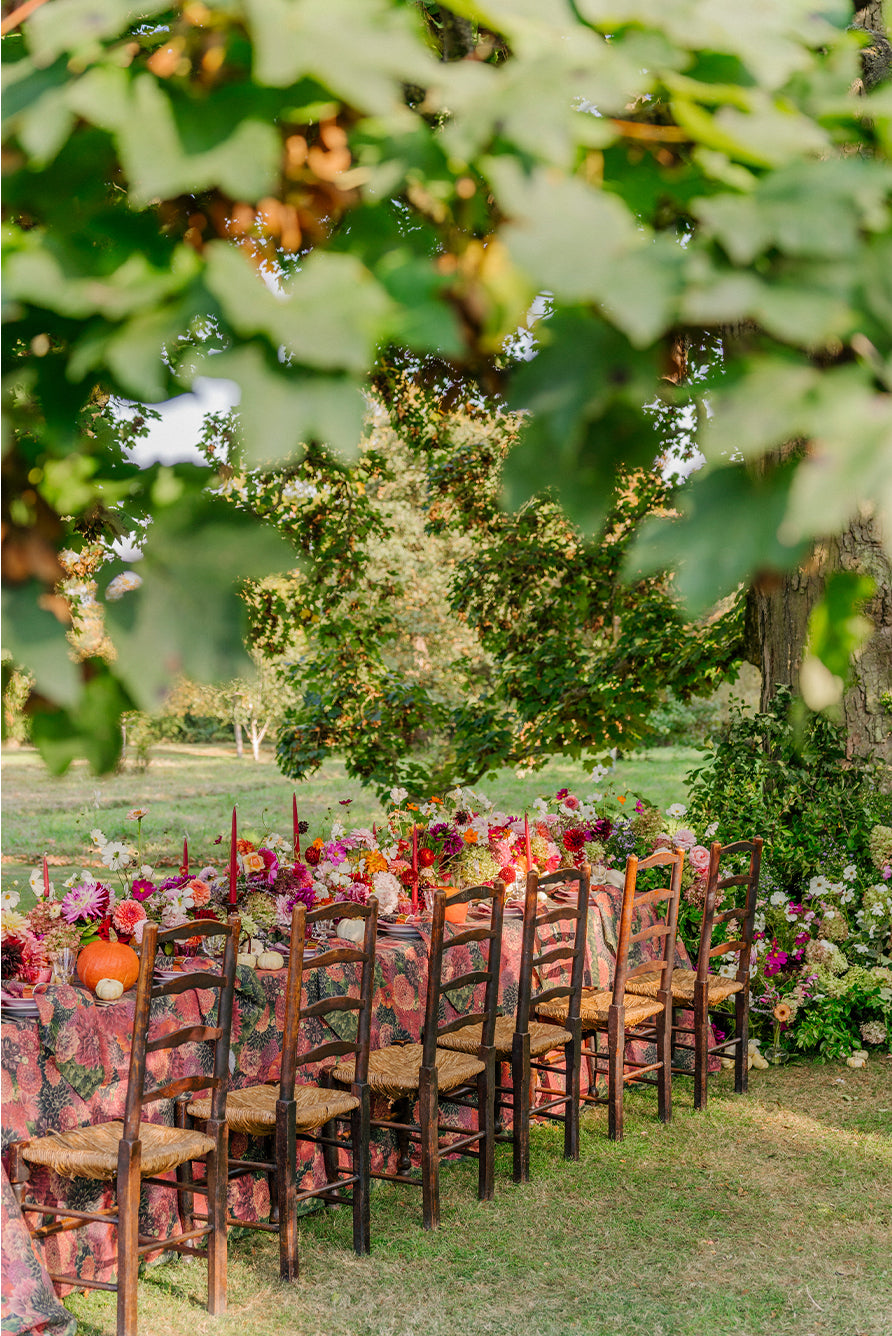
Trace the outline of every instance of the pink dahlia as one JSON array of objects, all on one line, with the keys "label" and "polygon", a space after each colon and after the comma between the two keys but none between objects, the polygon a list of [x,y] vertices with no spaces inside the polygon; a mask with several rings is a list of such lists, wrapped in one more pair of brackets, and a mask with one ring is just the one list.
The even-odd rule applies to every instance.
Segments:
[{"label": "pink dahlia", "polygon": [[209,903],[211,896],[211,890],[209,885],[204,881],[198,878],[194,878],[188,882],[186,888],[190,893],[194,908],[201,908]]},{"label": "pink dahlia", "polygon": [[140,903],[132,899],[122,901],[115,906],[112,912],[112,924],[119,937],[132,937],[137,923],[147,918],[146,912]]},{"label": "pink dahlia", "polygon": [[132,897],[138,901],[142,901],[146,899],[155,892],[156,886],[152,881],[144,879],[135,879],[132,885]]},{"label": "pink dahlia", "polygon": [[103,919],[108,908],[110,897],[109,888],[100,883],[84,882],[72,888],[63,899],[61,912],[68,923]]}]

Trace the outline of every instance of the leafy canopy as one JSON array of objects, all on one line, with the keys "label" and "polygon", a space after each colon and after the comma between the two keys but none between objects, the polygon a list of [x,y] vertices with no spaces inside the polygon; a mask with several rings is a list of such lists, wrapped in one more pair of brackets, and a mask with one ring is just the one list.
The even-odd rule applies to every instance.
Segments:
[{"label": "leafy canopy", "polygon": [[[155,402],[206,376],[238,382],[244,451],[256,462],[322,442],[349,458],[358,445],[366,380],[394,347],[447,363],[456,385],[477,383],[528,418],[506,473],[508,500],[516,507],[551,482],[573,521],[592,534],[606,517],[617,476],[652,463],[655,435],[647,407],[659,393],[686,404],[707,464],[679,517],[652,521],[630,565],[639,574],[672,564],[695,612],[756,572],[793,565],[812,538],[841,527],[864,505],[892,532],[892,232],[889,221],[892,86],[859,89],[864,34],[848,29],[852,11],[840,0],[733,6],[714,0],[454,1],[451,14],[404,0],[194,0],[172,7],[146,0],[59,0],[36,9],[3,43],[7,223],[4,238],[4,526],[12,560],[8,618],[14,655],[32,668],[57,749],[83,747],[91,712],[153,704],[171,670],[219,672],[239,641],[230,578],[284,565],[280,549],[184,468],[140,474],[84,421],[94,395]],[[58,580],[57,547],[98,526],[145,536],[142,587],[115,606],[116,663],[60,691],[62,628],[39,600]],[[679,389],[679,348],[722,331],[722,372]],[[788,467],[762,467],[764,458],[793,438],[803,445]],[[464,59],[439,60],[436,37]]]}]

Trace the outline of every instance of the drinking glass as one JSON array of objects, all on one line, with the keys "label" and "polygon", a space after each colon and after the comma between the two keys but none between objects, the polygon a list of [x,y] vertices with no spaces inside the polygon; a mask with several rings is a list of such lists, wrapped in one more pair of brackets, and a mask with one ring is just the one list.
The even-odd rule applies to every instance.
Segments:
[{"label": "drinking glass", "polygon": [[51,981],[55,984],[69,984],[74,976],[77,957],[77,952],[72,948],[64,948],[52,955],[52,977]]}]

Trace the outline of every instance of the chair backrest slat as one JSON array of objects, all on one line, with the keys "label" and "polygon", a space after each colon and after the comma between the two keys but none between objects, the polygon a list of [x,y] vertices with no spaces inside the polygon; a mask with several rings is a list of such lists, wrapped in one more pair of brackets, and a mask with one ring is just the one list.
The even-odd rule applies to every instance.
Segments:
[{"label": "chair backrest slat", "polygon": [[[297,903],[292,912],[291,947],[285,993],[285,1021],[280,1078],[280,1100],[293,1100],[298,1070],[337,1056],[354,1055],[356,1084],[367,1082],[378,907],[377,897],[370,897],[368,904],[340,903],[307,910],[303,904]],[[317,924],[330,926],[343,919],[361,919],[365,925],[361,945],[337,947],[319,954],[308,963],[311,969],[323,968],[329,964],[353,964],[361,968],[357,995],[324,997],[301,1008],[306,932]],[[299,1054],[302,1026],[307,1021],[325,1026],[327,1014],[350,1013],[357,1015],[354,1039],[340,1037],[311,1046],[309,1051]]]},{"label": "chair backrest slat", "polygon": [[[579,1023],[586,954],[590,880],[587,869],[563,869],[540,878],[535,870],[529,872],[527,878],[515,1032],[522,1034],[528,1033],[530,1019],[540,1004],[564,998],[568,999],[568,1026]],[[556,907],[540,902],[540,893],[556,886],[568,887],[576,883],[576,897]],[[561,924],[570,937],[557,942],[541,940],[542,931]],[[553,976],[542,977],[541,970],[560,961],[570,961],[569,969],[561,970],[558,983]]]},{"label": "chair backrest slat", "polygon": [[[736,979],[741,982],[748,983],[763,842],[760,836],[747,841],[737,841],[723,846],[717,841],[711,845],[709,866],[697,966],[697,976],[700,981],[705,981],[709,973],[710,960],[716,956],[739,952]],[[718,943],[713,947],[712,938],[716,927],[733,919],[738,921],[737,931],[739,935],[733,942]],[[746,873],[721,876],[721,867],[734,855],[749,855],[749,867]],[[746,887],[743,903],[725,909],[719,909],[719,894],[732,887]]]},{"label": "chair backrest slat", "polygon": [[[239,919],[231,916],[225,924],[206,918],[161,931],[153,922],[145,927],[140,948],[140,972],[138,977],[124,1117],[124,1141],[138,1140],[142,1105],[192,1091],[212,1089],[210,1122],[223,1122],[229,1071],[229,1059],[237,947],[240,929]],[[224,937],[223,959],[220,972],[194,972],[155,988],[153,982],[156,953],[160,946],[197,937],[201,938]],[[218,993],[215,1023],[182,1028],[172,1034],[150,1035],[152,1001],[156,998],[182,993],[191,987]],[[153,1088],[147,1088],[147,1054],[159,1050],[200,1042],[214,1043],[213,1077],[197,1070],[195,1075],[181,1077]]]},{"label": "chair backrest slat", "polygon": [[146,1051],[151,1052],[174,1047],[193,1042],[214,1042],[220,1037],[220,1028],[200,1025],[178,1029],[156,1039],[147,1040]]},{"label": "chair backrest slat", "polygon": [[[483,1011],[475,1011],[474,1016],[482,1018],[482,1047],[489,1047],[493,1045],[497,1012],[505,887],[498,879],[492,887],[484,885],[468,887],[449,897],[449,906],[456,906],[478,900],[489,906],[489,921],[480,927],[461,931],[448,938],[445,934],[445,914],[447,903],[445,892],[437,890],[434,894],[424,1024],[422,1034],[422,1065],[427,1069],[435,1066],[437,1037],[448,1026],[454,1029],[453,1020],[440,1020],[441,1002],[445,999],[456,1005],[447,995],[451,992],[485,984],[485,999]],[[444,973],[449,951],[479,942],[485,954],[485,970],[475,968],[449,980]],[[462,1009],[462,1019],[467,1022],[469,1015],[467,1007]]]},{"label": "chair backrest slat", "polygon": [[[661,849],[643,860],[631,854],[627,860],[614,972],[613,999],[615,1004],[623,1005],[626,983],[629,978],[645,972],[660,972],[660,990],[669,994],[674,963],[684,852],[678,849],[668,850]],[[630,968],[628,951],[633,942],[649,938],[662,943],[660,955],[646,962]],[[657,867],[668,869],[669,886],[638,892],[638,878],[641,872]],[[633,937],[632,921],[642,908],[649,910],[656,917]]]}]

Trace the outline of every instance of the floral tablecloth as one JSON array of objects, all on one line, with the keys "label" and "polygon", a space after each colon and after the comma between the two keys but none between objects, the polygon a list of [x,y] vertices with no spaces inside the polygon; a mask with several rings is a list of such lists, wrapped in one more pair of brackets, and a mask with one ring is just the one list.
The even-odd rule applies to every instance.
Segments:
[{"label": "floral tablecloth", "polygon": [[[134,1002],[132,994],[112,1006],[98,1007],[91,995],[75,987],[57,986],[37,998],[38,1020],[4,1022],[2,1038],[2,1150],[13,1140],[122,1116]],[[29,1239],[4,1170],[2,1207],[3,1333],[42,1332],[67,1336],[74,1329]],[[277,1080],[284,1019],[284,973],[258,973],[239,967],[232,1033],[232,1080],[235,1087]],[[391,941],[381,937],[378,943],[372,1025],[372,1047],[419,1039],[426,983],[428,942]],[[113,1279],[114,1232],[106,1225],[95,1224],[45,1242],[49,1270]],[[605,887],[594,895],[589,921],[587,983],[607,987],[611,978],[621,893]],[[153,1002],[153,1021],[168,1031],[207,1020],[215,995],[201,989]],[[304,1003],[359,989],[354,966],[314,968],[309,961],[304,979]],[[144,1187],[140,1206],[140,1232],[151,1236],[175,1230],[175,1193]],[[40,1184],[77,1209],[94,1210],[111,1203],[106,1185],[88,1179],[64,1181],[51,1176]],[[506,1013],[515,1010],[522,923],[506,918],[502,953],[501,1002]],[[232,1186],[230,1201],[237,1215],[262,1219],[269,1212],[266,1180],[245,1177]],[[155,1082],[174,1078],[194,1056],[176,1048],[150,1054],[150,1072]],[[472,944],[450,953],[456,975],[474,967],[477,949]],[[150,1117],[170,1122],[173,1108],[168,1100],[149,1105]],[[374,1148],[379,1165],[394,1150],[384,1138]],[[317,1035],[308,1030],[301,1036],[307,1048],[323,1039],[320,1025]],[[335,1013],[334,1023],[352,1024],[350,1013]],[[321,1164],[307,1159],[306,1173],[321,1173]],[[678,963],[689,963],[682,947]]]}]

